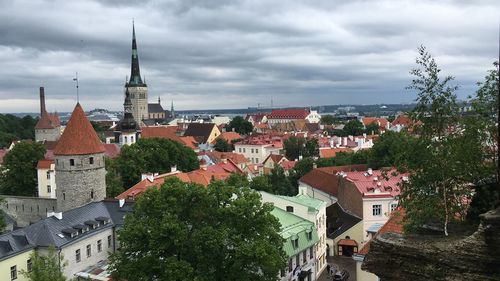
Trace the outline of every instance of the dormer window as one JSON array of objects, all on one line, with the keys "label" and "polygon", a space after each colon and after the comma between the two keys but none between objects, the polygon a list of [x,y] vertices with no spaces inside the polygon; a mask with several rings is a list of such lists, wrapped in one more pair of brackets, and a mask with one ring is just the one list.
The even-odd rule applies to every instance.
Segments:
[{"label": "dormer window", "polygon": [[286,206],[286,211],[289,212],[293,213],[294,211],[294,210],[293,206]]},{"label": "dormer window", "polygon": [[294,248],[298,248],[298,244],[299,246],[298,242],[298,238],[293,239],[291,240],[292,244],[292,245]]}]

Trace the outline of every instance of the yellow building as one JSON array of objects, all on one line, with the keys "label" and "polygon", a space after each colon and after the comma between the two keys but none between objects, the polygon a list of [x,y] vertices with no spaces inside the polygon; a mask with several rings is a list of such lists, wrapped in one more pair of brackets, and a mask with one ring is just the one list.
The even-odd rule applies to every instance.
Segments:
[{"label": "yellow building", "polygon": [[28,279],[21,274],[21,271],[29,271],[31,267],[31,261],[30,256],[34,250],[34,246],[30,244],[22,231],[14,231],[0,236],[0,280],[5,281],[13,280],[20,281],[28,281]]}]

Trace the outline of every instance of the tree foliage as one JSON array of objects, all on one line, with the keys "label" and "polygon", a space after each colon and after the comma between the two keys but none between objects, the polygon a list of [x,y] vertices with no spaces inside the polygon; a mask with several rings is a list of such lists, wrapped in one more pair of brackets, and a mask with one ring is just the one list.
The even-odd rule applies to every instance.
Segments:
[{"label": "tree foliage", "polygon": [[414,137],[405,132],[399,132],[387,131],[383,134],[374,142],[373,148],[372,146],[371,150],[370,155],[368,163],[371,168],[377,169],[383,167],[395,167],[400,165],[404,159],[405,151],[410,147],[412,147],[412,141],[416,141]]},{"label": "tree foliage", "polygon": [[336,118],[333,116],[328,114],[326,115],[322,115],[320,121],[321,124],[327,125],[331,125],[335,123],[336,122]]},{"label": "tree foliage", "polygon": [[24,277],[31,281],[65,281],[67,280],[62,272],[64,267],[66,266],[66,263],[59,264],[59,257],[58,257],[54,247],[50,245],[47,255],[40,255],[38,251],[34,251],[30,256],[32,267],[31,271],[24,271],[24,270],[20,272]]},{"label": "tree foliage", "polygon": [[373,123],[367,124],[365,130],[366,134],[379,134],[379,125],[375,122],[371,122]]},{"label": "tree foliage", "polygon": [[232,144],[228,143],[228,141],[222,138],[217,138],[215,144],[214,143],[214,148],[216,151],[223,152],[229,152],[233,151],[233,147]]},{"label": "tree foliage", "polygon": [[133,212],[127,215],[123,229],[119,233],[121,248],[111,256],[111,269],[115,280],[243,280],[275,280],[280,270],[286,266],[286,257],[282,247],[284,241],[279,233],[280,225],[278,221],[270,212],[273,208],[271,204],[262,204],[258,193],[248,188],[238,188],[219,181],[214,182],[206,188],[196,184],[183,183],[174,178],[167,180],[160,189],[149,189],[137,200]]},{"label": "tree foliage", "polygon": [[40,143],[23,141],[16,144],[12,150],[5,156],[3,165],[0,169],[0,192],[4,194],[22,196],[35,196],[37,193],[37,172],[36,168],[38,161],[44,158],[45,150],[44,146]]},{"label": "tree foliage", "polygon": [[234,131],[242,135],[247,135],[253,131],[253,126],[251,122],[247,121],[241,116],[236,116],[229,122],[226,128],[227,131],[230,131],[234,129]]},{"label": "tree foliage", "polygon": [[343,134],[346,136],[353,135],[351,136],[356,136],[361,135],[365,132],[363,124],[359,120],[355,119],[348,121],[345,125],[343,129]]},{"label": "tree foliage", "polygon": [[291,160],[310,157],[315,157],[319,156],[319,145],[317,139],[313,138],[307,139],[299,137],[292,136],[284,141],[284,148],[286,157]]},{"label": "tree foliage", "polygon": [[403,184],[401,203],[406,210],[405,223],[405,229],[410,231],[419,229],[423,225],[431,223],[439,223],[443,228],[444,234],[448,236],[448,224],[457,219],[465,218],[466,209],[463,203],[468,200],[471,191],[470,184],[476,183],[487,176],[492,170],[487,167],[493,164],[486,157],[485,151],[491,150],[492,142],[487,143],[482,138],[486,123],[475,116],[461,116],[454,91],[458,88],[449,84],[453,81],[453,76],[439,77],[440,70],[435,61],[422,45],[419,49],[419,56],[416,61],[418,66],[410,72],[415,76],[409,88],[417,91],[417,104],[410,117],[421,124],[417,131],[419,136],[407,148],[401,162],[400,169],[410,173],[409,181]]},{"label": "tree foliage", "polygon": [[11,142],[15,140],[19,140],[34,139],[34,128],[38,120],[29,115],[20,118],[10,114],[5,114],[7,115],[0,114],[0,148],[9,146]]},{"label": "tree foliage", "polygon": [[124,185],[120,173],[118,165],[118,160],[107,157],[105,158],[106,176],[106,193],[107,197],[113,198],[120,194],[124,191]]},{"label": "tree foliage", "polygon": [[194,151],[187,147],[179,143],[167,139],[157,138],[149,138],[147,139],[140,139],[134,144],[122,148],[121,153],[117,160],[118,171],[121,176],[125,188],[129,188],[139,181],[142,173],[150,172],[153,173],[163,173],[170,172],[172,166],[176,166],[178,170],[189,171],[199,168],[198,160]]}]

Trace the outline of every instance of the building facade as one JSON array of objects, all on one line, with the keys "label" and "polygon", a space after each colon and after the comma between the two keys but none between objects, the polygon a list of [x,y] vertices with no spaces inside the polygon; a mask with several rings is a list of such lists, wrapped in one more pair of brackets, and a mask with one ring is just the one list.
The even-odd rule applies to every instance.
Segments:
[{"label": "building facade", "polygon": [[42,159],[38,161],[37,168],[38,190],[38,197],[49,198],[56,198],[56,193],[55,170],[55,164],[53,160]]},{"label": "building facade", "polygon": [[148,90],[147,85],[141,77],[140,72],[138,53],[135,31],[135,25],[133,25],[132,51],[131,64],[131,73],[129,81],[125,85],[126,91],[129,92],[132,105],[132,114],[138,124],[141,124],[142,120],[145,120],[149,118],[148,107]]},{"label": "building facade", "polygon": [[35,139],[37,142],[48,141],[57,141],[61,134],[61,128],[60,121],[56,113],[50,114],[46,111],[44,87],[40,87],[40,118],[35,126]]}]

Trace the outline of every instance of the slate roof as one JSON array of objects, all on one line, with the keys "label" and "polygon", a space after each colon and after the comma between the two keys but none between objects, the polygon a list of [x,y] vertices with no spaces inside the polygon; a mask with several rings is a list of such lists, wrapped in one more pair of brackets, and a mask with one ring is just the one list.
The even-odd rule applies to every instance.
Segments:
[{"label": "slate roof", "polygon": [[184,134],[184,136],[192,136],[196,138],[198,142],[202,143],[206,143],[206,142],[212,131],[216,125],[212,123],[190,123]]},{"label": "slate roof", "polygon": [[[103,201],[90,203],[78,208],[63,212],[61,220],[53,216],[44,219],[22,229],[30,241],[36,246],[45,247],[53,245],[57,248],[61,247],[69,243],[81,238],[90,236],[94,233],[99,232],[112,226],[122,226],[124,222],[124,215],[132,210],[133,203],[127,201],[121,209],[117,200],[105,200]],[[110,223],[105,225],[101,225],[95,229],[91,229],[84,233],[72,238],[69,235],[63,234],[63,230],[72,229],[78,225],[84,225],[86,221],[95,220],[100,217],[105,217],[110,219]]]},{"label": "slate roof", "polygon": [[16,231],[9,232],[0,236],[0,261],[10,257],[32,249],[34,248],[34,246],[22,230],[14,230]]},{"label": "slate roof", "polygon": [[81,105],[77,103],[67,125],[54,150],[54,155],[80,155],[100,153],[106,152],[103,145],[85,114]]},{"label": "slate roof", "polygon": [[151,113],[164,113],[165,111],[161,105],[162,104],[156,103],[148,103],[148,112]]},{"label": "slate roof", "polygon": [[330,226],[327,230],[327,236],[332,239],[334,239],[342,234],[361,221],[363,220],[350,212],[346,212],[337,202],[327,208],[327,213],[328,225]]}]

